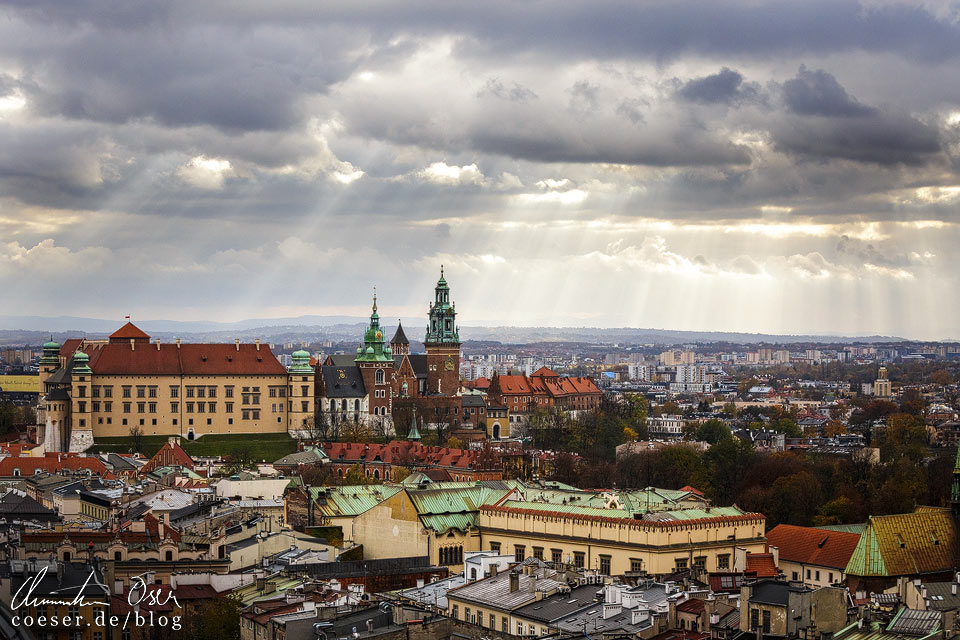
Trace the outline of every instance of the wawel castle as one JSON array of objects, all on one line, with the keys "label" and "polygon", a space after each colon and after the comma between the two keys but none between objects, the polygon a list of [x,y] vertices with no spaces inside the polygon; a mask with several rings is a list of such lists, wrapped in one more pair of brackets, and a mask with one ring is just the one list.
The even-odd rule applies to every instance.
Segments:
[{"label": "wawel castle", "polygon": [[[459,377],[461,353],[455,306],[442,270],[429,308],[423,353],[414,353],[401,325],[388,344],[380,323],[375,296],[369,325],[355,354],[330,356],[322,363],[312,362],[308,351],[293,352],[291,366],[284,367],[266,344],[233,343],[219,344],[150,341],[150,336],[129,322],[105,339],[70,338],[62,346],[52,341],[44,345],[40,368],[42,438],[46,451],[83,451],[93,444],[93,438],[128,436],[134,428],[146,435],[167,435],[195,439],[206,434],[285,433],[308,438],[318,420],[381,423],[386,433],[392,432],[395,402],[405,400],[425,424],[444,422],[454,428],[469,423],[498,437],[509,437],[509,424],[535,407],[555,403],[566,408],[591,408],[602,395],[590,378],[531,380],[525,385],[510,375],[490,398],[464,397]],[[527,396],[509,391],[524,389]]]}]

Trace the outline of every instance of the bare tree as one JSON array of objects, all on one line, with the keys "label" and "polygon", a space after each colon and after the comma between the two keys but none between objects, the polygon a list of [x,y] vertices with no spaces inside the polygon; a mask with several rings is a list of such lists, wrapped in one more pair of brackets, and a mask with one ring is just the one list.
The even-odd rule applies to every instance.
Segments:
[{"label": "bare tree", "polygon": [[143,454],[144,444],[144,434],[143,430],[140,426],[136,425],[130,428],[129,433],[130,442],[132,450],[137,453]]}]

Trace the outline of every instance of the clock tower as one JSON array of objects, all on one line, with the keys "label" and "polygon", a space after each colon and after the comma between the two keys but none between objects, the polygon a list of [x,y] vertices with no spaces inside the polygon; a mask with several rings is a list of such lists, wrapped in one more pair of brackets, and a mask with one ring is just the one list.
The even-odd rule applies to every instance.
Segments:
[{"label": "clock tower", "polygon": [[455,305],[450,303],[450,292],[441,265],[441,276],[435,288],[435,300],[430,304],[427,331],[424,341],[427,358],[427,395],[455,396],[459,389],[460,343],[456,318]]}]

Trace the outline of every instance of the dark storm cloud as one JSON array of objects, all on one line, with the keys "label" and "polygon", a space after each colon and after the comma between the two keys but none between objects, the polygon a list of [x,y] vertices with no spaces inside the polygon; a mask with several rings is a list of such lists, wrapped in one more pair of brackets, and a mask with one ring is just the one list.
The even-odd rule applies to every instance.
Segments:
[{"label": "dark storm cloud", "polygon": [[796,77],[784,83],[783,92],[786,105],[791,112],[802,115],[839,116],[867,116],[875,114],[875,110],[859,103],[856,99],[852,98],[832,75],[822,70],[808,70],[805,66],[801,66]]},{"label": "dark storm cloud", "polygon": [[784,101],[790,114],[772,129],[777,148],[787,152],[814,158],[840,158],[862,162],[885,164],[921,164],[929,161],[941,151],[940,135],[937,129],[907,114],[886,111],[862,104],[842,87],[834,76],[822,70],[809,70],[802,65],[796,76],[783,84]]},{"label": "dark storm cloud", "polygon": [[690,102],[704,104],[735,104],[747,100],[756,100],[759,96],[759,90],[755,84],[745,83],[742,74],[729,68],[723,68],[720,72],[700,78],[696,78],[688,81],[676,92],[680,98]]}]

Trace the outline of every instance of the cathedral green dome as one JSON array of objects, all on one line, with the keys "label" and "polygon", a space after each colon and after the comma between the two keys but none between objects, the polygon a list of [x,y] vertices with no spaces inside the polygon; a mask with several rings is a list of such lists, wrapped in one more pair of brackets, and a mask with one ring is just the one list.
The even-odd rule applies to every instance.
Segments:
[{"label": "cathedral green dome", "polygon": [[44,343],[42,347],[44,351],[51,350],[59,350],[61,345],[55,341],[51,340],[51,341]]}]

